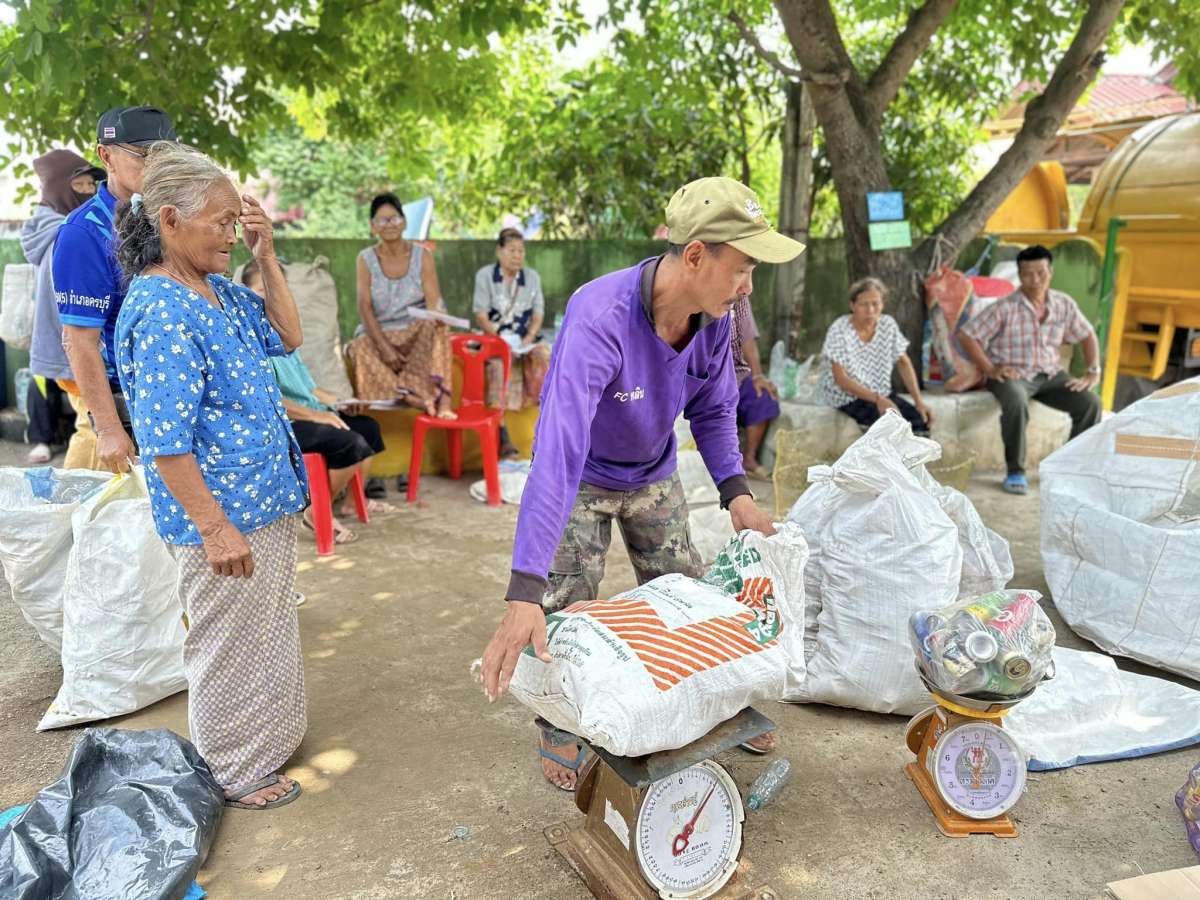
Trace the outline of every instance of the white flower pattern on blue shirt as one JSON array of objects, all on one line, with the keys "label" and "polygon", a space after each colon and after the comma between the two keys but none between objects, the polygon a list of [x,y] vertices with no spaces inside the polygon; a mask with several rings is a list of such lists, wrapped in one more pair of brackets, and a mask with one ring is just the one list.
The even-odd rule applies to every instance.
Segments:
[{"label": "white flower pattern on blue shirt", "polygon": [[266,318],[261,297],[219,275],[207,276],[224,309],[175,281],[159,276],[137,276],[131,281],[117,322],[117,369],[130,412],[135,435],[144,460],[156,529],[167,544],[198,544],[203,540],[189,517],[164,484],[155,462],[158,456],[194,453],[207,486],[231,523],[245,534],[269,524],[280,516],[303,510],[308,487],[302,455],[285,413],[268,357],[286,355],[282,340]]}]

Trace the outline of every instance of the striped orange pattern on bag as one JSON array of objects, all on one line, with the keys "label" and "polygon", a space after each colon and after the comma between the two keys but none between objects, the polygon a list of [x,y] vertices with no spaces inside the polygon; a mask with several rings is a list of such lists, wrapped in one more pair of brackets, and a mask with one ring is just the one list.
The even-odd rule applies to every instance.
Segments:
[{"label": "striped orange pattern on bag", "polygon": [[[776,639],[759,644],[744,627],[758,618],[753,610],[731,617],[716,617],[672,630],[668,628],[651,606],[644,600],[632,598],[580,602],[569,607],[563,612],[585,614],[606,627],[633,650],[658,688],[664,692],[692,675],[776,646]],[[751,608],[766,608],[765,597],[773,589],[769,578],[748,579],[736,600]]]}]

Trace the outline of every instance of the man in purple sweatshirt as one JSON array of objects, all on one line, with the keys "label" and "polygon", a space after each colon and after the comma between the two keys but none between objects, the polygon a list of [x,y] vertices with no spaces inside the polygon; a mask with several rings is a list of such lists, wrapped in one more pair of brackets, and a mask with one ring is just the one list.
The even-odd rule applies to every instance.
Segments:
[{"label": "man in purple sweatshirt", "polygon": [[[670,572],[699,576],[704,570],[689,537],[686,502],[676,471],[674,422],[682,411],[736,530],[753,529],[772,535],[772,521],[753,501],[743,469],[735,422],[738,393],[731,350],[730,309],[752,290],[752,271],[759,262],[782,263],[797,257],[804,246],[771,230],[753,191],[732,179],[707,177],[678,190],[668,205],[669,253],[583,285],[570,300],[542,392],[532,468],[519,511],[507,613],[484,654],[484,686],[491,702],[507,691],[519,654],[531,643],[540,660],[550,663],[544,614],[597,596],[614,518],[621,529],[640,584]],[[571,791],[583,753],[576,738],[541,719],[543,768],[549,781]],[[769,750],[775,744],[770,736],[758,750]]]}]

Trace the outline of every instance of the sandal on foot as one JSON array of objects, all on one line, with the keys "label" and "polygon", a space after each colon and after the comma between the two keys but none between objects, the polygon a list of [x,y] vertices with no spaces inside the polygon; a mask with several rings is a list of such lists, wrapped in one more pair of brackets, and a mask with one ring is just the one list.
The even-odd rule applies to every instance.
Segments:
[{"label": "sandal on foot", "polygon": [[757,755],[766,755],[774,751],[772,750],[766,750],[753,746],[749,741],[738,744],[740,748],[750,753]]},{"label": "sandal on foot", "polygon": [[520,456],[520,451],[515,445],[510,442],[501,445],[499,449],[499,459],[513,459]]},{"label": "sandal on foot", "polygon": [[1003,490],[1008,493],[1018,495],[1026,495],[1028,491],[1027,481],[1025,475],[1009,475],[1005,480],[1003,484]]},{"label": "sandal on foot", "polygon": [[[334,522],[334,539],[335,545],[347,544],[355,541],[358,535],[340,524],[335,517]],[[315,525],[311,523],[301,514],[301,523],[302,527],[315,535],[316,532]]]},{"label": "sandal on foot", "polygon": [[[541,757],[548,759],[559,764],[568,769],[577,773],[579,769],[584,762],[586,757],[586,749],[580,744],[578,755],[573,763],[569,762],[564,758],[553,752],[541,747],[539,741],[539,750]],[[574,793],[574,788],[562,787],[547,779],[548,783],[560,790],[570,793]]]},{"label": "sandal on foot", "polygon": [[279,779],[278,773],[273,773],[263,779],[248,786],[226,798],[224,805],[231,808],[253,810],[257,811],[274,809],[289,804],[299,797],[301,793],[301,786],[299,782],[293,780],[293,786],[286,794],[279,798],[268,802],[262,805],[238,802],[262,789],[278,783]]}]

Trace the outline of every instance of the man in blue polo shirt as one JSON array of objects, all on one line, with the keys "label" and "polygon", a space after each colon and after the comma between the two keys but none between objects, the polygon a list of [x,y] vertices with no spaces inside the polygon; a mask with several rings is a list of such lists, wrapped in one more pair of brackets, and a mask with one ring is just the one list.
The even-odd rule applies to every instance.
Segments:
[{"label": "man in blue polo shirt", "polygon": [[97,152],[108,174],[92,200],[70,213],[58,232],[53,254],[52,271],[57,304],[63,328],[63,343],[82,398],[87,406],[97,438],[97,458],[112,472],[129,471],[129,460],[137,455],[128,411],[114,366],[114,330],[125,292],[125,281],[114,253],[114,213],[117,205],[141,190],[146,148],[158,140],[177,140],[169,117],[153,107],[120,107],[104,113],[97,127]]}]

